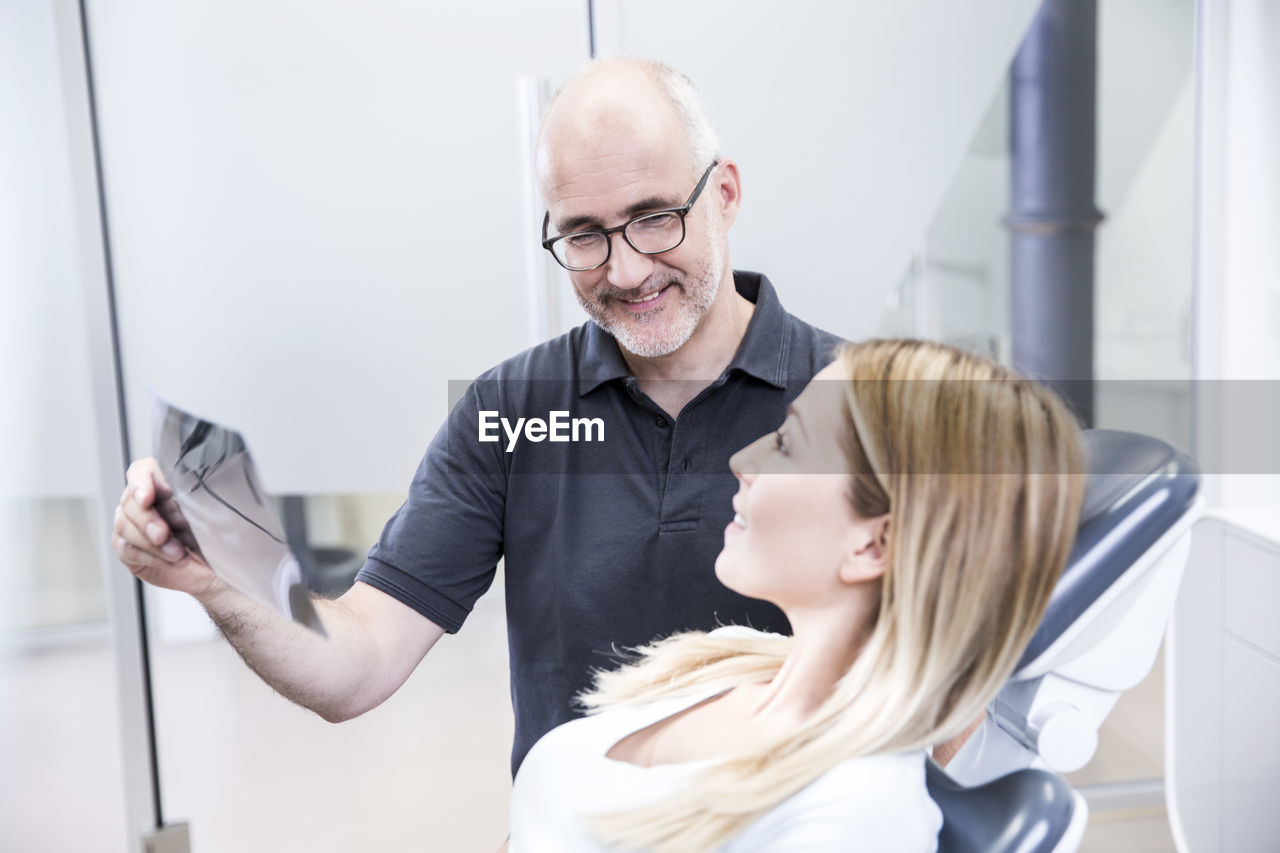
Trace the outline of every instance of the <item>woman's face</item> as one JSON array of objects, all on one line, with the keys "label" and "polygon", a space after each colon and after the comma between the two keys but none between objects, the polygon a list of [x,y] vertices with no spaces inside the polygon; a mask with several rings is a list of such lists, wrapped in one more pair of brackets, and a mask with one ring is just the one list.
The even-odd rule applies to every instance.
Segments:
[{"label": "woman's face", "polygon": [[845,375],[837,364],[822,370],[792,404],[783,425],[735,454],[729,463],[740,484],[733,501],[735,516],[725,532],[725,545],[716,562],[717,577],[730,588],[750,597],[768,600],[787,610],[822,604],[840,584],[841,564],[864,544],[867,522],[854,514],[849,500],[850,468],[844,448],[849,438],[845,409]]}]

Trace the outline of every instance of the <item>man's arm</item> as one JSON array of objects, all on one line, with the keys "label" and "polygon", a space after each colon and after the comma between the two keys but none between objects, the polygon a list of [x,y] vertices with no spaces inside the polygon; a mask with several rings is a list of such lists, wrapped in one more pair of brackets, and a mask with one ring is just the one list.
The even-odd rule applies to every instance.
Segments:
[{"label": "man's arm", "polygon": [[143,459],[129,466],[128,481],[115,515],[113,545],[118,556],[135,576],[150,584],[187,593],[196,598],[250,667],[278,692],[333,723],[354,717],[380,704],[400,686],[445,630],[394,598],[367,584],[357,583],[339,599],[314,601],[328,636],[323,637],[229,586],[179,540],[186,538],[185,524],[154,459]]}]

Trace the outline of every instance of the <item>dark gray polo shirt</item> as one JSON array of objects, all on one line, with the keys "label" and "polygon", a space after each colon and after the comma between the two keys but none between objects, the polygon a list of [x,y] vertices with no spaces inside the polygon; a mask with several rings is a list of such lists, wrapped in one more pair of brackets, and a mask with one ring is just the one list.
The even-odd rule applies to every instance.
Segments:
[{"label": "dark gray polo shirt", "polygon": [[[727,465],[731,454],[783,423],[786,408],[813,375],[831,361],[838,339],[785,313],[767,277],[735,271],[735,288],[756,306],[744,339],[728,368],[690,402],[674,421],[637,388],[612,337],[591,322],[505,361],[472,383],[432,442],[412,482],[407,501],[390,520],[357,578],[399,599],[450,632],[457,632],[479,596],[490,586],[498,559],[504,556],[514,725],[513,773],[537,738],[578,714],[571,699],[590,684],[592,670],[617,664],[616,648],[636,646],[680,630],[707,630],[729,622],[785,633],[789,626],[775,606],[724,589],[713,573],[737,484]],[[519,418],[543,420],[547,429],[509,435]]]}]

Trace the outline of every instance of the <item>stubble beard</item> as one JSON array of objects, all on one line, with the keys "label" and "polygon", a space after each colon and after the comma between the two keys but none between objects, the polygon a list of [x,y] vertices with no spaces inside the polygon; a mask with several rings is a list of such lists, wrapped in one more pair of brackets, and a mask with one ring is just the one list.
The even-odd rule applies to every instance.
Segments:
[{"label": "stubble beard", "polygon": [[[587,315],[604,330],[614,336],[620,346],[633,355],[645,358],[654,358],[671,354],[688,342],[715,301],[718,293],[723,265],[723,250],[714,244],[707,258],[691,275],[671,270],[657,272],[633,291],[621,291],[606,287],[585,295],[575,287],[574,292]],[[674,287],[677,292],[666,294],[663,307],[647,313],[633,314],[625,307],[619,304],[622,298],[635,293],[649,294],[668,286]]]}]

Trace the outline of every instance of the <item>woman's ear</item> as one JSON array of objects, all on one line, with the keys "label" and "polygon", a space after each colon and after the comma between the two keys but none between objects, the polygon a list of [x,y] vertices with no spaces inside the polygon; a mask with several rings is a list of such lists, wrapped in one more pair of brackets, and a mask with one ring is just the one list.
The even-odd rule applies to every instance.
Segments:
[{"label": "woman's ear", "polygon": [[890,516],[886,514],[872,519],[860,519],[855,522],[852,533],[852,541],[839,570],[840,581],[849,584],[860,583],[880,578],[885,570],[885,558],[890,520]]}]

